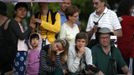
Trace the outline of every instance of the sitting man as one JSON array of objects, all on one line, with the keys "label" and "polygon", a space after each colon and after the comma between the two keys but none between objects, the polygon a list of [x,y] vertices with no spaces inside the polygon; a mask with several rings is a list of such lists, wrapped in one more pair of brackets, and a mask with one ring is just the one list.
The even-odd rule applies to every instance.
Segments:
[{"label": "sitting man", "polygon": [[103,75],[117,75],[117,67],[121,68],[122,71],[127,75],[132,75],[129,70],[128,67],[124,61],[124,59],[123,59],[121,54],[118,48],[116,48],[112,43],[111,45],[110,38],[110,37],[113,33],[107,28],[106,27],[99,29],[99,30],[97,34],[99,35],[95,38],[100,42],[94,46],[91,50],[92,50],[93,60],[93,64],[105,74]]}]

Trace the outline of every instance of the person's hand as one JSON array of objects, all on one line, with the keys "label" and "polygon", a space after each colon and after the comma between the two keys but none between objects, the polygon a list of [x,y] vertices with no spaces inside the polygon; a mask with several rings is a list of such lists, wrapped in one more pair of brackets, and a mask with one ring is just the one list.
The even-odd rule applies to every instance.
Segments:
[{"label": "person's hand", "polygon": [[30,22],[30,27],[33,29],[35,29],[36,25],[37,24],[31,23]]},{"label": "person's hand", "polygon": [[36,18],[33,20],[37,23],[41,23],[42,22],[41,19]]},{"label": "person's hand", "polygon": [[56,53],[57,51],[56,55],[59,55],[65,51],[63,50],[57,50]]},{"label": "person's hand", "polygon": [[78,53],[78,57],[82,57],[82,56],[85,52],[85,47],[84,46],[79,48],[77,49],[79,49]]},{"label": "person's hand", "polygon": [[98,25],[94,25],[93,30],[94,33],[96,33],[98,29]]},{"label": "person's hand", "polygon": [[65,69],[63,69],[63,73],[64,75],[68,73],[69,72]]},{"label": "person's hand", "polygon": [[129,71],[126,75],[132,75]]},{"label": "person's hand", "polygon": [[101,71],[100,71],[95,75],[106,75]]},{"label": "person's hand", "polygon": [[93,75],[94,73],[90,70],[86,71],[85,71],[87,75]]},{"label": "person's hand", "polygon": [[36,25],[34,21],[34,20],[35,19],[33,15],[30,20],[30,27],[33,29],[35,29]]}]

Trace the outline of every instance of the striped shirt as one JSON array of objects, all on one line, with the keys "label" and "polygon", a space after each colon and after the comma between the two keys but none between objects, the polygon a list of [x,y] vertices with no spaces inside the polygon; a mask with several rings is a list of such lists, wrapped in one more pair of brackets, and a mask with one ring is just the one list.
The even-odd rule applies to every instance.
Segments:
[{"label": "striped shirt", "polygon": [[53,62],[49,59],[47,54],[50,47],[50,45],[46,45],[43,49],[44,49],[46,50],[41,50],[40,55],[40,70],[39,68],[40,75],[47,74],[47,75],[52,74],[53,74],[57,67],[60,68],[62,68],[61,59],[60,55],[56,55],[56,59],[55,63],[51,63]]}]

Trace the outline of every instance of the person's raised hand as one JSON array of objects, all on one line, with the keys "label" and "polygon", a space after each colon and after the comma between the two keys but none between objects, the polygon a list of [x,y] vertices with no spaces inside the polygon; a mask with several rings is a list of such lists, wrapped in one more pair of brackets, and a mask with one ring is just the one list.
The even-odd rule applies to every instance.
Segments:
[{"label": "person's raised hand", "polygon": [[57,50],[56,53],[56,55],[59,55],[65,51],[63,50]]}]

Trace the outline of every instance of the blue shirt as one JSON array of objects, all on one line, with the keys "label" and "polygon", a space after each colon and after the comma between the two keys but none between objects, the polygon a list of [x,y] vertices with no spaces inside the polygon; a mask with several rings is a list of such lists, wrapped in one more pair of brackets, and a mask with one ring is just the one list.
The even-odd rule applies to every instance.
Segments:
[{"label": "blue shirt", "polygon": [[65,16],[64,12],[60,11],[57,11],[60,13],[61,19],[61,24],[62,26],[64,22],[65,23],[67,20],[66,16]]}]

